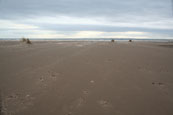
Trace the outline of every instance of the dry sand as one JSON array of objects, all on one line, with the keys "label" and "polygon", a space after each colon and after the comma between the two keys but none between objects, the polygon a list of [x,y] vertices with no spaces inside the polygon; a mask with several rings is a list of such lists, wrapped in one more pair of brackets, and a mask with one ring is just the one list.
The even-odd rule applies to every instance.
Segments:
[{"label": "dry sand", "polygon": [[173,115],[173,43],[161,43],[133,42],[131,43],[125,42],[116,43],[102,42],[35,42],[31,45],[27,45],[19,42],[1,41],[0,44],[0,115]]}]

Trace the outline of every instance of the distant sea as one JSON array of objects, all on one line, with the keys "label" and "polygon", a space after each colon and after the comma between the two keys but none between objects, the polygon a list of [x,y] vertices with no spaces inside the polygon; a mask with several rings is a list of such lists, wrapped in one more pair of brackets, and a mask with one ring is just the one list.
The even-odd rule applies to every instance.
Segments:
[{"label": "distant sea", "polygon": [[[30,38],[30,40],[37,41],[111,41],[113,39],[116,41],[126,41],[130,40],[137,41],[144,41],[159,42],[173,42],[173,39],[144,39],[130,38]],[[22,39],[20,38],[0,38],[0,40],[6,41],[10,40],[11,41],[16,41]]]}]

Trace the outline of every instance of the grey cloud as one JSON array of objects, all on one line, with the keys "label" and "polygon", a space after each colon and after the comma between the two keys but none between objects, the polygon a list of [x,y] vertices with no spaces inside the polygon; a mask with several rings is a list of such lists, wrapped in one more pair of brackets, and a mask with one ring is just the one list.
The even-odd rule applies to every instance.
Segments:
[{"label": "grey cloud", "polygon": [[25,21],[25,19],[45,16],[52,17],[58,15],[76,17],[86,17],[88,18],[93,17],[104,18],[111,22],[128,22],[133,24],[137,23],[140,24],[147,22],[151,22],[151,23],[159,21],[160,22],[165,22],[165,19],[172,19],[173,17],[172,15],[171,0],[114,0],[0,0],[0,19],[11,20],[16,22],[38,26],[40,30],[44,30],[65,31],[99,31],[112,32],[117,31],[115,32],[130,31],[139,31],[157,33],[161,33],[167,35],[173,36],[171,29],[152,29],[141,27],[127,27],[110,26],[98,25],[74,25],[66,24],[68,25],[54,24],[36,23]]},{"label": "grey cloud", "polygon": [[133,27],[126,27],[110,26],[103,26],[99,25],[101,26],[95,25],[74,25],[76,26],[72,25],[55,25],[57,26],[49,24],[47,25],[40,25],[42,29],[48,29],[56,31],[97,31],[112,32],[121,32],[134,31],[145,32],[160,33],[167,35],[168,34],[173,36],[172,29],[150,29],[135,27],[131,28]]},{"label": "grey cloud", "polygon": [[[72,34],[71,32],[85,31],[94,31],[109,32],[107,33],[112,32],[127,32],[129,31],[144,32],[156,34],[161,34],[166,35],[173,36],[172,29],[153,29],[147,28],[147,29],[143,27],[126,27],[112,26],[96,25],[73,25],[67,24],[69,25],[59,24],[36,24],[36,26],[40,27],[39,29],[35,28],[37,29],[26,29],[26,31],[29,30],[29,31],[36,30],[51,30],[58,33],[61,31],[61,33],[66,34],[64,35],[69,35],[69,31]],[[23,29],[6,29],[6,31],[11,30],[11,31],[16,30],[20,31],[21,30],[25,30]],[[5,29],[0,29],[1,31]]]},{"label": "grey cloud", "polygon": [[85,16],[83,17],[92,16],[105,16],[114,17],[128,14],[129,15],[155,15],[168,16],[171,11],[170,0],[151,0],[153,1],[147,0],[120,0],[122,1],[116,0],[46,0],[1,0],[0,7],[1,11],[0,12],[1,17],[7,18],[11,18],[11,17],[15,18],[19,17],[19,18],[27,16],[40,15],[53,15],[57,14],[66,15]]}]

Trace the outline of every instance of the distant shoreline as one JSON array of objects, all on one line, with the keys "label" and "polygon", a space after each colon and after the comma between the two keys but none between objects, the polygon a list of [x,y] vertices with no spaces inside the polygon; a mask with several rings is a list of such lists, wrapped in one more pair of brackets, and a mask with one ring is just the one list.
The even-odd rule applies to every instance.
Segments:
[{"label": "distant shoreline", "polygon": [[[38,39],[40,38],[30,38],[30,40],[35,41],[111,41],[113,39],[116,41],[126,41],[131,40],[136,41],[140,41],[155,42],[173,42],[173,39],[144,39],[130,38],[44,38]],[[0,38],[0,41],[17,41],[21,39],[22,38]]]}]

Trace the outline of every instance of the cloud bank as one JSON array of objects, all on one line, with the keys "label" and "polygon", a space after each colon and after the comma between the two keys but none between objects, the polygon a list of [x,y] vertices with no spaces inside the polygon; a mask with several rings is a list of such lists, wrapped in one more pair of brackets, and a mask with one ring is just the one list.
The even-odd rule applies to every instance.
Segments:
[{"label": "cloud bank", "polygon": [[122,1],[116,0],[47,0],[49,1],[41,0],[0,0],[0,38],[19,38],[23,36],[34,38],[153,38],[160,39],[158,38],[167,39],[173,39],[173,17],[172,13],[171,0],[121,0]]}]

